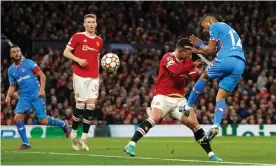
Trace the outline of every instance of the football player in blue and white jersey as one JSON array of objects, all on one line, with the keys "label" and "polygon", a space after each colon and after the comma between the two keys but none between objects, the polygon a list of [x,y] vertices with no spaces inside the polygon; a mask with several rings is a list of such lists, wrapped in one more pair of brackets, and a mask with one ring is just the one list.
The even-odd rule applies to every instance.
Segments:
[{"label": "football player in blue and white jersey", "polygon": [[216,97],[216,102],[215,113],[212,127],[201,141],[202,142],[211,141],[219,132],[219,127],[223,118],[224,113],[226,108],[226,104],[225,100],[229,93],[233,91],[242,75],[246,64],[246,60],[244,54],[241,40],[237,32],[231,27],[227,24],[223,22],[218,22],[215,16],[211,14],[207,14],[200,20],[200,25],[204,32],[209,32],[210,38],[208,45],[204,45],[203,41],[199,39],[193,35],[189,37],[190,42],[197,48],[193,48],[192,52],[196,54],[213,55],[217,54],[213,61],[207,67],[204,72],[194,86],[191,92],[189,97],[188,102],[180,111],[184,113],[187,117],[189,115],[189,111],[194,105],[198,97],[204,90],[207,81],[214,79],[219,79],[219,90]]},{"label": "football player in blue and white jersey", "polygon": [[[8,75],[10,84],[7,95],[5,101],[7,105],[10,105],[11,97],[15,90],[17,85],[20,90],[20,97],[16,107],[14,120],[15,119],[17,128],[22,141],[22,145],[17,150],[26,150],[31,149],[26,133],[26,129],[25,127],[24,120],[25,114],[28,110],[33,109],[35,110],[35,114],[38,119],[40,124],[43,125],[58,126],[62,128],[67,138],[70,134],[70,130],[65,122],[55,119],[51,117],[46,117],[46,110],[45,103],[46,105],[45,90],[45,86],[46,78],[44,74],[40,69],[35,62],[29,59],[25,59],[22,55],[20,48],[15,45],[10,48],[10,55],[14,62],[8,69]],[[38,79],[39,76],[40,82]]]}]

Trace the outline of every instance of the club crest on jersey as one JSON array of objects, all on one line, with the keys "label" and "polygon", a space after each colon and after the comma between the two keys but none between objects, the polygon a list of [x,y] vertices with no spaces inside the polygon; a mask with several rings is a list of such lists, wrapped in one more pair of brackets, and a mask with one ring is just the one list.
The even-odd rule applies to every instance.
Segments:
[{"label": "club crest on jersey", "polygon": [[21,72],[25,72],[25,69],[23,68],[22,67]]},{"label": "club crest on jersey", "polygon": [[153,104],[155,105],[160,105],[160,101],[159,103],[158,101]]},{"label": "club crest on jersey", "polygon": [[100,46],[100,43],[98,42],[95,43],[97,44],[95,45]]},{"label": "club crest on jersey", "polygon": [[173,59],[171,57],[167,57],[167,62],[173,61]]}]

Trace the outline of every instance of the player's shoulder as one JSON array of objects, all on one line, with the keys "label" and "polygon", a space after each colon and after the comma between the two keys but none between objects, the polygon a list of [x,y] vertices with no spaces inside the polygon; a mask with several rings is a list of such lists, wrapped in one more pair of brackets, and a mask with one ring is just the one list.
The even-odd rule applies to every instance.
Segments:
[{"label": "player's shoulder", "polygon": [[102,41],[103,41],[103,39],[97,35],[94,36],[96,37],[91,37],[86,34],[85,32],[78,32],[74,34],[73,37],[82,38],[87,38],[96,39]]},{"label": "player's shoulder", "polygon": [[173,56],[172,52],[168,52],[164,54],[162,58],[173,57]]},{"label": "player's shoulder", "polygon": [[13,72],[15,68],[14,63],[10,65],[8,69],[8,73],[9,73]]},{"label": "player's shoulder", "polygon": [[96,37],[98,40],[103,41],[103,40],[100,36],[96,35]]},{"label": "player's shoulder", "polygon": [[36,61],[35,63],[32,59],[28,59],[24,58],[23,63],[27,65],[25,66],[34,67],[32,66],[37,66]]},{"label": "player's shoulder", "polygon": [[173,56],[172,52],[167,52],[169,53],[165,53],[162,58],[161,61],[163,62],[167,62],[174,61],[174,54]]},{"label": "player's shoulder", "polygon": [[77,32],[73,34],[72,37],[80,37],[85,35],[84,32]]},{"label": "player's shoulder", "polygon": [[32,59],[30,59],[24,58],[23,61],[23,63],[28,63],[26,64],[35,63]]},{"label": "player's shoulder", "polygon": [[214,23],[210,26],[213,28],[224,28],[229,27],[229,25],[223,22],[218,22]]},{"label": "player's shoulder", "polygon": [[81,38],[86,37],[86,36],[85,32],[77,32],[73,34],[72,37],[72,38],[76,39],[74,38]]}]

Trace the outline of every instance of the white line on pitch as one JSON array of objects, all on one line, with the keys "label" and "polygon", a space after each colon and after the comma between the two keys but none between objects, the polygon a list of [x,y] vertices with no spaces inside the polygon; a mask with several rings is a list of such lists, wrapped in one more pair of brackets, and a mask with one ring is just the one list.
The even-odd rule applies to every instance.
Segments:
[{"label": "white line on pitch", "polygon": [[[149,140],[145,139],[141,141],[144,142],[149,142],[153,143],[151,142],[160,143],[173,143],[171,142],[180,143],[196,143],[196,141],[182,140],[173,140],[169,141],[159,140]],[[247,143],[260,144],[276,144],[276,140],[275,142],[271,141],[259,142],[254,141],[250,142],[247,141]],[[225,144],[223,143],[228,144],[236,143],[239,141],[219,141],[217,140],[211,143],[220,144]],[[110,141],[114,142],[122,142],[122,140],[118,140],[115,139]]]},{"label": "white line on pitch", "polygon": [[171,161],[175,161],[192,162],[211,163],[229,164],[247,165],[275,165],[273,164],[254,163],[250,163],[234,162],[221,162],[211,161],[195,160],[177,159],[172,159],[160,158],[142,157],[135,157],[117,156],[104,155],[90,154],[83,154],[65,153],[47,152],[30,152],[24,151],[26,152],[20,151],[5,151],[3,152],[21,153],[39,154],[44,154],[57,155],[74,156],[83,156],[96,157],[113,158],[123,158],[132,159],[149,160],[156,160]]}]

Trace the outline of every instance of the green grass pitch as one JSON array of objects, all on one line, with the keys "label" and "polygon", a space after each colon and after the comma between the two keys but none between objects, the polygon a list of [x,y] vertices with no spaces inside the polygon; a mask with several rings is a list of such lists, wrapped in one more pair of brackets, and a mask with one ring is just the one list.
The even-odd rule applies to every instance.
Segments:
[{"label": "green grass pitch", "polygon": [[127,156],[123,151],[124,146],[128,143],[129,138],[92,138],[88,139],[90,150],[89,152],[81,151],[75,151],[71,148],[70,139],[63,138],[59,139],[29,139],[33,150],[25,151],[17,151],[16,149],[20,144],[20,139],[1,139],[1,163],[5,165],[11,164],[14,165],[94,165],[214,165],[218,164],[223,165],[254,165],[267,164],[276,165],[276,137],[218,137],[214,139],[212,143],[213,151],[225,161],[221,163],[213,162],[209,161],[207,155],[195,141],[192,137],[187,137],[185,138],[144,138],[136,145],[136,157],[132,158]]}]

